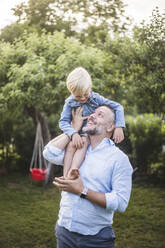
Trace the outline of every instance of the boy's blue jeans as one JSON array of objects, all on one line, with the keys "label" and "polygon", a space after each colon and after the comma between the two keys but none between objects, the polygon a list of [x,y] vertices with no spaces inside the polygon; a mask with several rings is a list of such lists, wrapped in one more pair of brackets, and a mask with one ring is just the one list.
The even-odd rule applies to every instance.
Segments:
[{"label": "boy's blue jeans", "polygon": [[77,233],[68,231],[68,230],[63,227],[56,225],[56,230],[57,244],[57,248],[98,248],[96,247],[103,248],[112,248],[116,247],[114,245],[115,235],[113,231],[112,227],[106,227],[102,229],[101,229],[99,233],[95,235],[84,235]]}]

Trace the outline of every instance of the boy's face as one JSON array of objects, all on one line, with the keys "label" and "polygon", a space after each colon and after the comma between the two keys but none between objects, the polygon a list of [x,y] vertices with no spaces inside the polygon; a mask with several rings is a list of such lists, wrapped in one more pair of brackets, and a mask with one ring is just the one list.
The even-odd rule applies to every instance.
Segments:
[{"label": "boy's face", "polygon": [[90,94],[91,88],[89,87],[86,91],[85,93],[79,94],[73,94],[75,98],[75,100],[81,103],[86,103],[90,96]]}]

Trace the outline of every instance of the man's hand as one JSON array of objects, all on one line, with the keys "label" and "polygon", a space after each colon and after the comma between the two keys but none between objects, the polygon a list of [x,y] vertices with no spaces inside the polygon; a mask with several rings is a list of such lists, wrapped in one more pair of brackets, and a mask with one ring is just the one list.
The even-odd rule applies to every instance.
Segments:
[{"label": "man's hand", "polygon": [[[81,195],[81,194],[84,189],[84,186],[81,177],[79,176],[78,178],[73,180],[74,179],[67,179],[63,177],[55,178],[53,182],[53,184],[59,188],[60,190],[73,193],[76,194]],[[106,200],[105,193],[97,192],[90,190],[88,190],[87,199],[92,202],[98,205],[103,208],[106,208]]]},{"label": "man's hand", "polygon": [[77,149],[81,149],[83,146],[83,141],[81,137],[78,133],[74,133],[72,136],[72,140],[73,144],[76,148]]},{"label": "man's hand", "polygon": [[64,191],[69,192],[76,194],[79,194],[80,195],[84,188],[82,181],[80,177],[80,175],[77,179],[73,180],[67,179],[62,178],[64,177],[62,177],[57,178],[56,176],[53,182],[53,184],[59,188],[59,189]]},{"label": "man's hand", "polygon": [[115,143],[119,143],[124,140],[124,136],[123,129],[122,127],[119,127],[115,128],[113,135],[113,139]]},{"label": "man's hand", "polygon": [[82,111],[83,111],[82,107],[78,107],[74,112],[74,109],[72,109],[72,125],[76,131],[79,131],[81,128],[83,123],[83,119],[84,120],[88,118],[88,116],[82,117]]}]

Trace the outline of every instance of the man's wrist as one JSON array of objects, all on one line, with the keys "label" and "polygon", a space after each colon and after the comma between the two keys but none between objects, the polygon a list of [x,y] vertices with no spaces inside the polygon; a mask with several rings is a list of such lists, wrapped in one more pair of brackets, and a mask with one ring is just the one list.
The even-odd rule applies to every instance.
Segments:
[{"label": "man's wrist", "polygon": [[84,187],[80,194],[80,197],[85,199],[87,197],[88,189],[89,188]]}]

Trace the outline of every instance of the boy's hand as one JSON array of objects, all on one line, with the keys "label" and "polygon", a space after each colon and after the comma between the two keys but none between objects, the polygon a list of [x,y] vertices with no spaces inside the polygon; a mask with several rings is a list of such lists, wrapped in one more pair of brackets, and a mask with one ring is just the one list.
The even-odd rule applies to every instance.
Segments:
[{"label": "boy's hand", "polygon": [[124,140],[124,135],[123,128],[122,127],[119,127],[115,128],[113,135],[113,139],[115,143],[119,143]]},{"label": "boy's hand", "polygon": [[67,178],[68,179],[72,179],[73,180],[78,178],[80,174],[79,175],[79,170],[76,168],[73,169],[71,168],[68,173]]},{"label": "boy's hand", "polygon": [[72,140],[73,144],[76,148],[77,149],[81,149],[83,146],[83,141],[81,137],[78,133],[74,133],[72,136]]},{"label": "boy's hand", "polygon": [[82,107],[78,107],[75,112],[73,108],[72,111],[72,125],[76,131],[79,131],[81,128],[84,120],[88,118],[88,116],[83,117],[82,115],[82,111],[83,111]]}]

